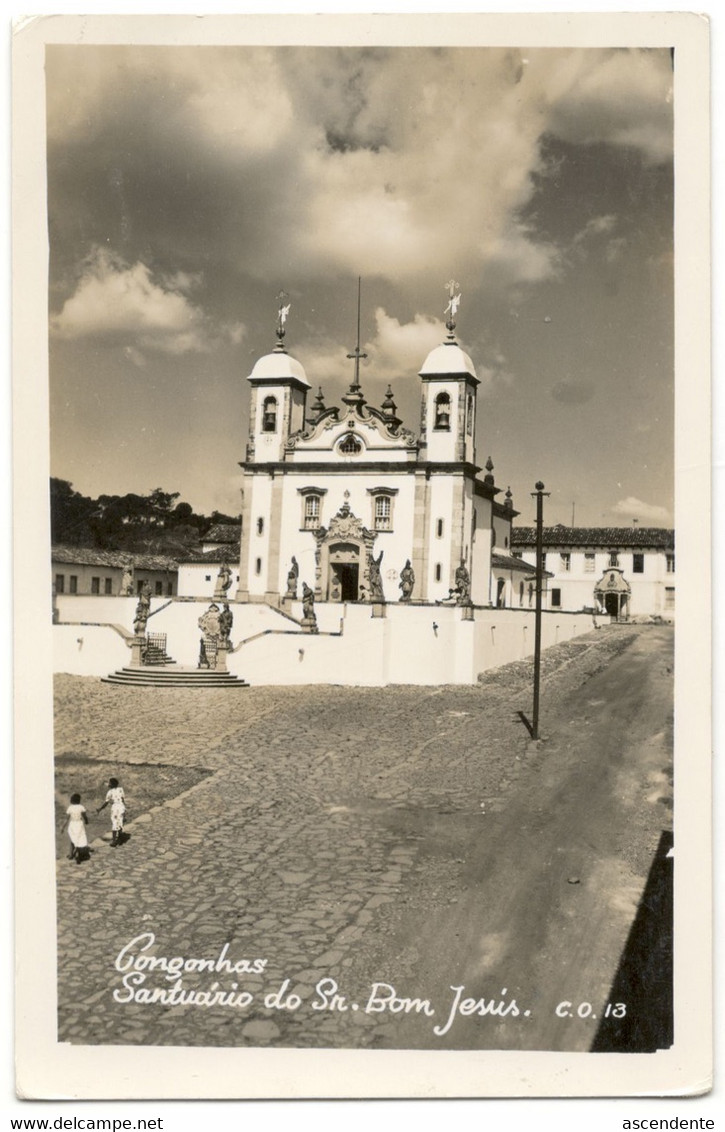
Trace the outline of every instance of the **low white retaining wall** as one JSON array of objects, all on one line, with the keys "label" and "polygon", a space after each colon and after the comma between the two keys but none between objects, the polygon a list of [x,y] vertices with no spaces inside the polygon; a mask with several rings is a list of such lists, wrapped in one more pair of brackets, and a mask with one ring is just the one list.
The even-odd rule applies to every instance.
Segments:
[{"label": "low white retaining wall", "polygon": [[[231,637],[235,650],[228,658],[229,670],[255,685],[332,684],[356,686],[469,684],[475,682],[479,673],[534,653],[534,612],[505,609],[475,609],[474,620],[465,620],[459,607],[391,604],[385,607],[385,617],[373,617],[371,605],[318,605],[319,634],[302,633],[298,625],[264,604],[230,604],[235,619]],[[68,619],[72,613],[74,623],[54,625],[54,671],[103,676],[130,662],[130,651],[122,639],[110,626],[80,624],[83,614],[106,612],[109,620],[131,631],[135,599],[79,598],[64,603],[63,614]],[[167,653],[181,665],[192,667],[197,664],[200,634],[197,623],[209,600],[164,602],[158,598],[159,613],[148,620],[148,631],[167,634]],[[544,612],[542,619],[542,644],[545,648],[593,629],[591,615]],[[301,603],[293,603],[292,612],[301,617]]]},{"label": "low white retaining wall", "polygon": [[77,675],[104,676],[129,664],[131,659],[131,651],[120,635],[109,626],[60,624],[53,626],[52,636],[53,646],[53,663],[55,672]]}]

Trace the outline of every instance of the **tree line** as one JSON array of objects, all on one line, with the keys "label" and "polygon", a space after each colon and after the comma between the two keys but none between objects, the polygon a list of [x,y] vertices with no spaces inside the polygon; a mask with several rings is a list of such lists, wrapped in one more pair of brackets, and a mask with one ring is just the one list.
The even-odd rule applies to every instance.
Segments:
[{"label": "tree line", "polygon": [[86,548],[173,555],[198,547],[199,542],[215,524],[224,523],[241,525],[241,515],[233,516],[215,510],[208,516],[194,512],[190,504],[179,500],[180,492],[170,493],[158,487],[147,494],[103,495],[93,498],[75,491],[69,481],[50,477],[50,496],[51,536],[53,544],[81,546]]}]

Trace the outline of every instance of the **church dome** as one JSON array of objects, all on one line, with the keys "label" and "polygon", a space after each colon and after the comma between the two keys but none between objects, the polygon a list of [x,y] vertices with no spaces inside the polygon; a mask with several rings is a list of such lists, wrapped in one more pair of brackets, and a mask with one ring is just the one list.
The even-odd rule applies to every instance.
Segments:
[{"label": "church dome", "polygon": [[477,378],[476,372],[471,358],[454,342],[446,342],[433,349],[428,355],[422,368],[419,372],[420,376],[438,376],[467,374]]},{"label": "church dome", "polygon": [[298,361],[282,350],[276,350],[259,358],[247,380],[276,380],[283,381],[292,379],[308,388],[311,388],[303,366]]}]

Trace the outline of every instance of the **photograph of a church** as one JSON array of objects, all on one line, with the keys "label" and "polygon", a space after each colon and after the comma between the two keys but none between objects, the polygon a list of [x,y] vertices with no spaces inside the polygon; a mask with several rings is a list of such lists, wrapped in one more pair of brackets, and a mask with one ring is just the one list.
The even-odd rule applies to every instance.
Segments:
[{"label": "photograph of a church", "polygon": [[[673,53],[662,46],[537,47],[399,42],[373,20],[380,42],[319,45],[291,42],[51,42],[44,53],[47,184],[50,523],[44,567],[52,738],[37,774],[55,816],[55,907],[47,915],[57,959],[56,1039],[70,1057],[110,1045],[155,1054],[235,1053],[242,1068],[217,1095],[275,1095],[271,1076],[245,1073],[249,1052],[325,1050],[652,1054],[673,1046],[672,857],[675,597],[673,219]],[[381,1061],[380,1096],[402,1089]],[[315,1071],[297,1090],[327,1090]]]}]

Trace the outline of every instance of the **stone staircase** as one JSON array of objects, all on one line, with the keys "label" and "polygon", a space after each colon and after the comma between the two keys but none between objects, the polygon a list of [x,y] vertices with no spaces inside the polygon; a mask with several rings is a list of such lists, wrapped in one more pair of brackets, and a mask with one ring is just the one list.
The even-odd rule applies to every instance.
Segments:
[{"label": "stone staircase", "polygon": [[169,665],[174,663],[171,657],[166,653],[165,648],[149,643],[146,648],[144,656],[144,666],[162,666]]},{"label": "stone staircase", "polygon": [[102,682],[117,685],[160,688],[194,688],[198,689],[221,688],[239,689],[250,687],[247,682],[226,671],[191,668],[183,668],[176,665],[162,665],[158,663],[150,666],[146,665],[139,667],[125,667],[103,678]]}]

